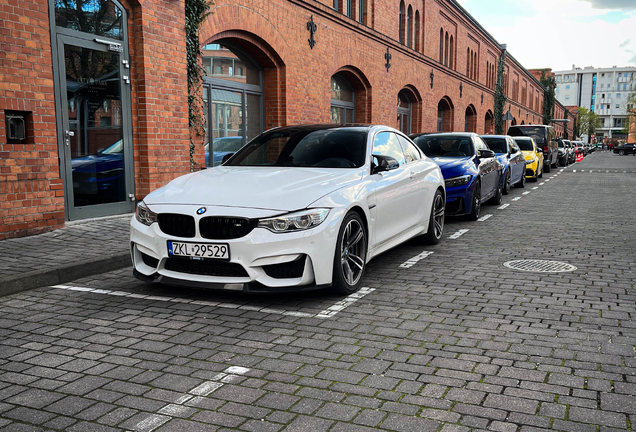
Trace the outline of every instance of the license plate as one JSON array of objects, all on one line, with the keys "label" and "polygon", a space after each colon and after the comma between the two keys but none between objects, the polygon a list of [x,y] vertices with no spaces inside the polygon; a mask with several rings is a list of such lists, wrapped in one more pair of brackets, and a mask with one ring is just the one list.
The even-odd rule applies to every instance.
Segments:
[{"label": "license plate", "polygon": [[230,259],[229,248],[228,244],[195,243],[189,243],[169,241],[167,243],[169,256],[182,257],[188,257],[194,259],[213,259],[228,260]]}]

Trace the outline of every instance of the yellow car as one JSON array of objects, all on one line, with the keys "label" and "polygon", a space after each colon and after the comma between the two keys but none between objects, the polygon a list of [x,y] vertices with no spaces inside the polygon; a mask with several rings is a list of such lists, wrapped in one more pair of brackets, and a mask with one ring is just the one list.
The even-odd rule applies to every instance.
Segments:
[{"label": "yellow car", "polygon": [[526,162],[526,179],[536,182],[538,178],[542,178],[543,174],[544,158],[543,151],[539,148],[531,137],[513,137],[513,138],[522,151]]}]

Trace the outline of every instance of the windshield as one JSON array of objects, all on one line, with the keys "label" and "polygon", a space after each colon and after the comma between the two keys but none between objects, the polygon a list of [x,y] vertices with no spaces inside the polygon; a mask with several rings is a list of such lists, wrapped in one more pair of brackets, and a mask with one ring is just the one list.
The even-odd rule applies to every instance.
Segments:
[{"label": "windshield", "polygon": [[558,147],[560,148],[564,148],[564,143],[562,141],[558,141]]},{"label": "windshield", "polygon": [[544,144],[545,128],[538,126],[516,126],[509,128],[508,135],[519,136],[525,135],[533,138],[538,145]]},{"label": "windshield", "polygon": [[215,152],[227,152],[236,151],[242,147],[243,143],[243,137],[224,137],[220,138],[214,139],[213,143],[213,147]]},{"label": "windshield", "polygon": [[367,131],[348,129],[333,129],[313,130],[303,129],[295,129],[275,130],[269,133],[264,134],[256,138],[234,155],[225,165],[230,166],[271,166],[304,167],[344,168],[361,167],[365,162]]},{"label": "windshield", "polygon": [[118,154],[123,152],[123,141],[119,140],[109,147],[101,152],[101,154]]},{"label": "windshield", "polygon": [[432,158],[437,157],[460,157],[473,156],[474,154],[473,146],[469,136],[460,137],[444,135],[426,135],[414,138],[414,141],[419,148],[425,153],[425,155]]},{"label": "windshield", "polygon": [[515,141],[522,151],[534,151],[533,145],[531,139],[529,138],[514,138]]},{"label": "windshield", "polygon": [[500,138],[486,137],[482,136],[482,137],[490,149],[496,153],[508,153],[507,144],[505,138]]}]

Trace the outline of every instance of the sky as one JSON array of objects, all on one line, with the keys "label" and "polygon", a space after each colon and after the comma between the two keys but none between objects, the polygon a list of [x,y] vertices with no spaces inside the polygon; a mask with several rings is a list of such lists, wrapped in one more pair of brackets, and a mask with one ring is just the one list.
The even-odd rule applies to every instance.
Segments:
[{"label": "sky", "polygon": [[550,68],[554,71],[570,70],[574,64],[578,67],[592,66],[596,68],[618,66],[636,66],[636,0],[456,0],[501,44],[507,44],[508,51],[527,69]]}]

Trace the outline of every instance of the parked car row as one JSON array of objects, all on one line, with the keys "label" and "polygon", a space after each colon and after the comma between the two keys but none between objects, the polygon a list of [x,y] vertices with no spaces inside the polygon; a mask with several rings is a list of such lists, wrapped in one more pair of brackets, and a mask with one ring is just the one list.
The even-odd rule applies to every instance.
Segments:
[{"label": "parked car row", "polygon": [[616,146],[613,150],[613,153],[615,153],[622,156],[623,155],[630,155],[628,154],[636,155],[636,144],[633,144],[627,143],[625,144],[620,145]]},{"label": "parked car row", "polygon": [[[146,196],[131,221],[131,252],[135,276],[148,282],[160,282],[174,285],[254,292],[283,292],[330,287],[343,296],[358,291],[367,264],[372,258],[416,236],[428,244],[437,244],[442,237],[446,215],[466,215],[471,221],[479,218],[481,206],[488,201],[498,205],[513,186],[524,187],[527,179],[536,181],[553,162],[552,137],[540,126],[518,129],[519,135],[480,135],[468,132],[417,134],[409,137],[388,126],[319,124],[275,128],[261,134],[235,152],[229,147],[217,158],[220,143],[208,157],[212,166],[223,160],[219,166],[182,176]],[[544,148],[534,140],[540,138]]]}]

